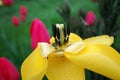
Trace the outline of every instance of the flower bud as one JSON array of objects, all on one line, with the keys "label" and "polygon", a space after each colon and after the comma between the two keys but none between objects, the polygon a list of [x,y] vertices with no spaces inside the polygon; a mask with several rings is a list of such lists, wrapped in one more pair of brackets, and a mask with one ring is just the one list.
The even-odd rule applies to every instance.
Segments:
[{"label": "flower bud", "polygon": [[50,36],[45,26],[42,21],[41,21],[38,19],[34,19],[31,25],[30,33],[31,39],[32,50],[33,49],[35,49],[39,41],[40,42],[44,42],[49,43],[50,37]]},{"label": "flower bud", "polygon": [[19,72],[18,71],[14,65],[7,59],[3,57],[0,57],[0,80],[19,80],[20,78]]},{"label": "flower bud", "polygon": [[12,18],[12,22],[14,26],[19,26],[20,24],[20,22],[17,16],[13,16]]},{"label": "flower bud", "polygon": [[13,4],[13,0],[3,0],[3,5],[7,6],[11,6]]},{"label": "flower bud", "polygon": [[86,25],[92,26],[94,23],[96,19],[95,14],[91,11],[89,11],[86,16],[86,20],[84,21],[88,24]]},{"label": "flower bud", "polygon": [[20,5],[20,15],[22,15],[26,16],[28,12],[26,7],[22,5],[21,7]]}]

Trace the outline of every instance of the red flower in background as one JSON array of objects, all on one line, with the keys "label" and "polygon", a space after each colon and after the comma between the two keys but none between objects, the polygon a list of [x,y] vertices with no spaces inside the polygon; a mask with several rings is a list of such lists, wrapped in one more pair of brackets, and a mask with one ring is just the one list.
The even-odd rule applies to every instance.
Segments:
[{"label": "red flower in background", "polygon": [[94,23],[96,19],[95,14],[91,11],[89,11],[86,16],[85,23],[86,21],[87,25],[92,26]]},{"label": "red flower in background", "polygon": [[22,15],[20,15],[20,19],[22,22],[26,21],[26,16]]},{"label": "red flower in background", "polygon": [[19,80],[20,78],[19,72],[18,71],[14,65],[7,59],[3,57],[1,57],[0,60],[0,80]]},{"label": "red flower in background", "polygon": [[41,21],[38,19],[34,19],[31,25],[30,33],[31,39],[32,50],[33,49],[35,49],[37,45],[38,42],[45,42],[49,43],[50,37],[50,36],[45,26],[42,21]]},{"label": "red flower in background", "polygon": [[20,15],[22,15],[26,16],[28,12],[26,7],[24,6],[20,6]]},{"label": "red flower in background", "polygon": [[20,24],[20,22],[17,16],[13,16],[12,18],[12,22],[14,26],[19,26]]},{"label": "red flower in background", "polygon": [[13,0],[3,0],[3,5],[7,6],[11,6],[13,4]]}]

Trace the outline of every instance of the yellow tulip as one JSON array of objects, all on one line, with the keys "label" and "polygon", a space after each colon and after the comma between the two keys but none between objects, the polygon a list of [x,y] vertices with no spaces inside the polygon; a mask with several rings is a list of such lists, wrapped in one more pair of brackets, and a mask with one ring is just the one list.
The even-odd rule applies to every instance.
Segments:
[{"label": "yellow tulip", "polygon": [[98,73],[112,79],[116,80],[120,80],[120,56],[118,52],[110,46],[113,43],[114,39],[114,38],[107,35],[98,36],[90,38],[83,40],[78,36],[76,34],[72,33],[69,34],[69,30],[64,30],[64,25],[62,24],[56,24],[54,34],[55,32],[54,37],[51,38],[50,43],[52,44],[44,43],[45,42],[38,43],[38,45],[36,49],[26,58],[22,65],[21,70],[22,80],[42,80],[43,76],[46,75],[48,79],[49,80],[85,80],[85,68]]}]

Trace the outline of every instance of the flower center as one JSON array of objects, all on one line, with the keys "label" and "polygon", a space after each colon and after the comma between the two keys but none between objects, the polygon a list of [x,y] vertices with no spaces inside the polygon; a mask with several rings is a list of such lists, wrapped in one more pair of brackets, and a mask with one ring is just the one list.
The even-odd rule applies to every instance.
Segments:
[{"label": "flower center", "polygon": [[55,24],[57,25],[52,25],[53,29],[53,34],[55,42],[53,45],[55,48],[56,49],[55,52],[56,57],[64,56],[64,49],[66,48],[66,44],[67,44],[69,40],[70,30],[69,26],[65,27],[64,24]]},{"label": "flower center", "polygon": [[67,43],[68,43],[70,33],[70,29],[68,25],[67,28],[63,25],[65,24],[57,24],[52,26],[53,28],[53,34],[55,41],[56,48],[57,47],[61,47]]}]

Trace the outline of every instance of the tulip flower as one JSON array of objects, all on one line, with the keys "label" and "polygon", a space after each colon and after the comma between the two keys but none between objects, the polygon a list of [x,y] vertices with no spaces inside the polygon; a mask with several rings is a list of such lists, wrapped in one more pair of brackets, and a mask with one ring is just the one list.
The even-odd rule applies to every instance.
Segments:
[{"label": "tulip flower", "polygon": [[12,22],[14,26],[19,26],[20,24],[20,22],[17,16],[13,16],[12,18]]},{"label": "tulip flower", "polygon": [[22,5],[21,7],[20,5],[20,15],[22,15],[26,16],[28,12],[26,7]]},{"label": "tulip flower", "polygon": [[114,80],[120,80],[120,55],[116,50],[111,47],[112,42],[113,44],[114,39],[112,36],[104,35],[88,38],[83,40],[77,35],[73,33],[70,33],[69,27],[65,28],[66,27],[62,24],[55,24],[57,25],[53,25],[53,36],[50,40],[50,44],[43,42],[38,43],[38,45],[34,51],[27,57],[23,63],[21,68],[22,80],[42,80],[43,76],[46,75],[48,79],[49,80],[85,80],[85,69],[89,69],[90,70],[98,73]]},{"label": "tulip flower", "polygon": [[22,15],[20,15],[20,19],[22,22],[26,21],[26,16]]},{"label": "tulip flower", "polygon": [[85,23],[86,21],[87,25],[92,26],[94,23],[96,18],[94,13],[91,11],[89,11],[86,16]]},{"label": "tulip flower", "polygon": [[50,36],[43,22],[38,19],[34,19],[31,25],[30,32],[31,39],[31,43],[32,49],[35,49],[39,41],[40,42],[45,42],[49,43],[50,37]]},{"label": "tulip flower", "polygon": [[13,0],[3,0],[3,5],[7,6],[11,6],[13,4]]},{"label": "tulip flower", "polygon": [[0,57],[0,80],[19,80],[20,78],[19,72],[18,71],[14,65],[7,59],[3,57]]}]

